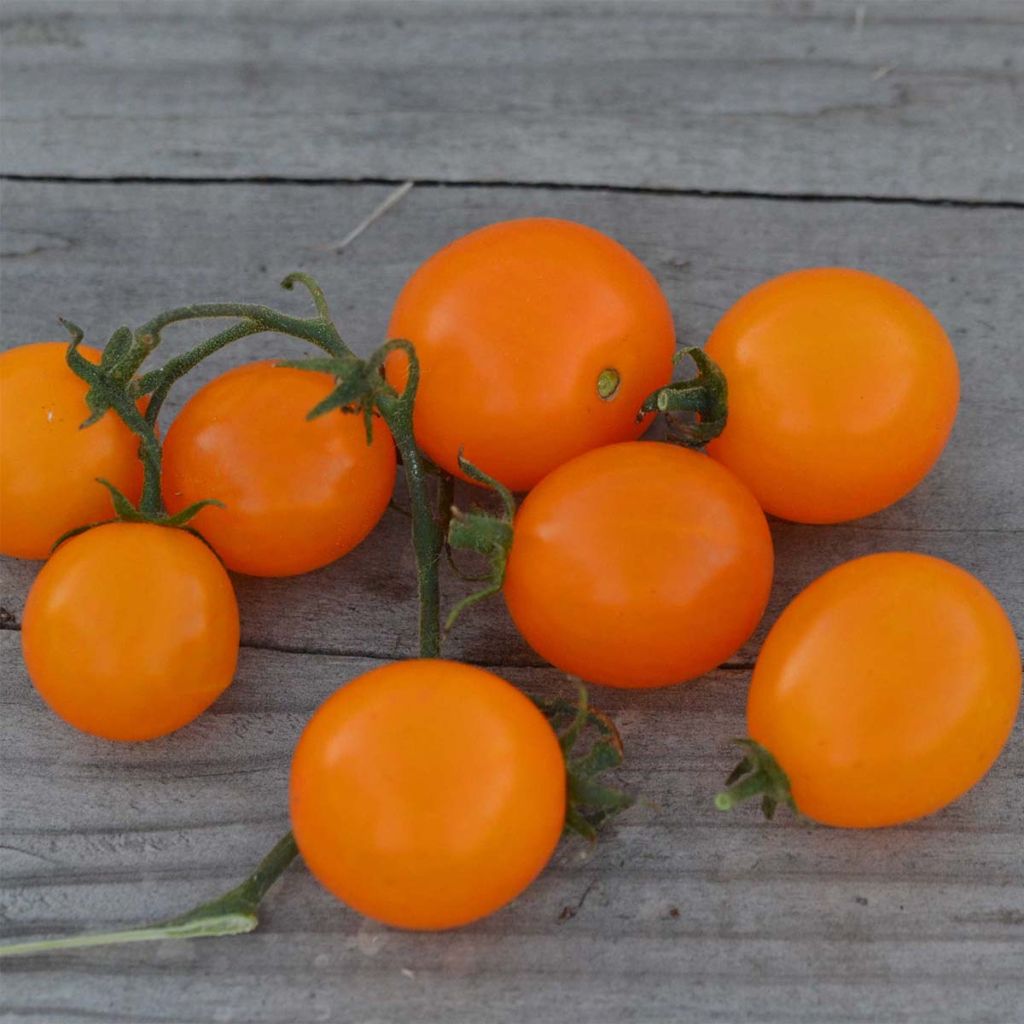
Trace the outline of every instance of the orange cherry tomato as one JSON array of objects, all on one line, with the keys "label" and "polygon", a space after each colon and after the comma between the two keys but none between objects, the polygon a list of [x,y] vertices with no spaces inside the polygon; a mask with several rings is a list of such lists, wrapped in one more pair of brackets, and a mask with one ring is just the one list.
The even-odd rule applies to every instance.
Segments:
[{"label": "orange cherry tomato", "polygon": [[[388,334],[413,342],[422,368],[413,421],[418,444],[435,463],[459,477],[458,452],[513,490],[527,490],[558,465],[591,448],[638,437],[646,426],[635,418],[643,399],[670,380],[675,339],[671,310],[653,275],[625,248],[597,230],[565,220],[534,218],[493,224],[462,237],[432,256],[413,274],[397,299]],[[387,378],[399,391],[406,386],[407,358],[398,351],[386,363]]]},{"label": "orange cherry tomato", "polygon": [[750,735],[771,753],[788,776],[797,809],[821,823],[849,827],[878,827],[908,821],[934,812],[963,795],[985,775],[1010,735],[1021,694],[1021,664],[1013,628],[994,597],[977,579],[953,564],[921,554],[883,553],[849,561],[821,577],[799,594],[775,623],[760,653],[749,694],[748,721]]},{"label": "orange cherry tomato", "polygon": [[834,523],[872,514],[900,499],[923,479],[942,452],[952,428],[959,397],[959,377],[955,354],[940,324],[923,303],[900,286],[873,275],[843,267],[800,270],[767,281],[740,299],[718,323],[705,349],[724,371],[729,387],[728,421],[723,433],[708,446],[709,453],[745,481],[768,513],[797,522]]},{"label": "orange cherry tomato", "polygon": [[441,660],[411,660],[368,671],[339,690],[318,709],[301,736],[292,762],[290,812],[297,845],[310,870],[334,895],[364,915],[405,929],[434,930],[460,926],[498,910],[525,889],[549,861],[563,829],[566,809],[566,768],[557,736],[533,703],[505,681],[479,668]]},{"label": "orange cherry tomato", "polygon": [[186,531],[149,524],[116,522],[97,527],[64,542],[40,571],[30,591],[25,608],[22,633],[23,652],[30,677],[43,699],[63,720],[83,731],[112,740],[146,740],[169,733],[192,721],[215,700],[233,679],[239,644],[239,616],[232,584],[218,559],[200,539]]},{"label": "orange cherry tomato", "polygon": [[[89,387],[66,365],[67,342],[42,342],[15,347],[0,354],[0,554],[37,560],[47,557],[54,543],[68,530],[114,517],[110,494],[96,479],[106,478],[135,503],[142,489],[142,468],[137,456],[138,440],[112,410],[85,430],[78,429],[91,413],[84,399]],[[100,352],[83,344],[78,350],[88,360],[98,364]]]},{"label": "orange cherry tomato", "polygon": [[208,497],[223,502],[226,507],[207,506],[191,522],[216,550],[229,569],[256,576],[289,576],[317,569],[348,553],[370,533],[388,506],[394,486],[396,463],[394,444],[385,423],[375,418],[372,443],[367,442],[363,416],[335,411],[309,421],[307,415],[335,385],[330,375],[277,366],[271,361],[261,361],[234,368],[208,383],[189,400],[169,429],[164,447],[163,499],[172,513]]},{"label": "orange cherry tomato", "polygon": [[716,462],[697,452],[658,442],[630,442],[591,451],[556,469],[527,496],[517,514],[504,585],[505,599],[514,622],[528,643],[554,666],[589,681],[623,687],[655,687],[683,681],[709,671],[731,656],[751,634],[764,612],[772,582],[773,548],[764,513],[743,485]]}]

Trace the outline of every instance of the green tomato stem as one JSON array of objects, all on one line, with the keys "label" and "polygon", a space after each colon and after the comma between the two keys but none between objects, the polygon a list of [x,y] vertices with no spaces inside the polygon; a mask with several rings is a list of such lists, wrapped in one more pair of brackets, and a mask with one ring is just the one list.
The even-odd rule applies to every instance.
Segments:
[{"label": "green tomato stem", "polygon": [[162,367],[135,380],[131,386],[133,392],[140,394],[151,393],[145,415],[148,422],[155,425],[163,405],[174,383],[183,377],[203,360],[233,341],[264,331],[263,327],[250,321],[242,321],[204,341],[187,352],[171,360]]},{"label": "green tomato stem", "polygon": [[[147,462],[147,484],[144,490],[144,502],[160,501],[160,447],[153,427],[172,385],[202,361],[232,342],[251,335],[270,331],[298,338],[322,348],[331,358],[326,361],[339,371],[342,389],[347,382],[366,394],[353,394],[354,404],[362,404],[370,430],[374,406],[387,423],[401,456],[409,490],[420,609],[419,628],[421,657],[437,657],[440,653],[440,602],[438,566],[445,538],[444,513],[440,523],[430,500],[425,465],[413,434],[413,410],[419,379],[419,365],[412,344],[398,339],[387,342],[365,363],[352,353],[333,324],[323,291],[311,276],[294,272],[281,283],[288,290],[298,283],[308,289],[317,310],[317,318],[299,319],[261,305],[234,303],[207,303],[180,307],[157,315],[133,333],[133,342],[120,370],[123,377],[133,377],[146,357],[157,347],[165,327],[193,319],[234,318],[240,321],[159,368],[135,379],[130,388],[132,399],[144,394],[152,395],[144,418],[130,403],[135,413],[126,413],[126,423],[146,440],[141,450]],[[382,368],[388,353],[402,349],[409,360],[408,383],[400,395],[383,379]],[[332,402],[328,399],[314,414],[328,411]]]},{"label": "green tomato stem", "polygon": [[715,806],[722,811],[729,811],[749,799],[760,797],[762,812],[767,819],[772,819],[779,804],[797,811],[788,776],[771,752],[753,739],[737,739],[734,743],[744,751],[744,756],[726,780],[726,787],[714,797]]},{"label": "green tomato stem", "polygon": [[137,372],[145,359],[159,344],[162,330],[172,324],[198,319],[234,318],[248,321],[258,329],[248,333],[275,332],[305,340],[336,356],[352,355],[332,322],[324,293],[318,283],[309,275],[296,271],[280,282],[285,289],[291,290],[296,283],[302,284],[310,293],[318,314],[316,318],[303,319],[284,314],[264,305],[237,303],[205,303],[181,307],[159,314],[134,332],[133,345],[127,365],[130,376]]},{"label": "green tomato stem", "polygon": [[[165,518],[161,484],[162,450],[156,431],[156,421],[173,384],[201,362],[231,342],[257,333],[276,332],[305,340],[337,358],[355,359],[331,321],[324,292],[311,276],[294,272],[281,282],[289,291],[298,282],[310,292],[318,315],[313,318],[297,318],[261,305],[234,303],[207,303],[181,307],[159,314],[134,332],[122,327],[109,341],[98,368],[75,351],[84,334],[77,326],[63,320],[73,339],[68,352],[68,366],[90,385],[88,400],[94,412],[87,425],[112,408],[139,440],[139,455],[145,474],[138,511],[144,519],[156,522]],[[211,318],[232,318],[240,320],[159,369],[135,378],[143,363],[160,343],[162,330],[174,323]],[[151,397],[145,413],[139,412],[136,401],[148,393]]]},{"label": "green tomato stem", "polygon": [[139,439],[139,454],[143,467],[143,486],[138,508],[145,517],[155,519],[165,514],[162,492],[162,446],[155,430],[155,425],[140,412],[134,402],[130,401],[122,403],[119,398],[113,405],[125,424]]},{"label": "green tomato stem", "polygon": [[0,957],[27,955],[63,950],[179,938],[183,939],[243,934],[254,930],[259,924],[258,911],[260,903],[270,888],[297,856],[298,851],[292,832],[287,832],[261,861],[255,871],[242,883],[221,896],[198,905],[184,914],[162,923],[113,931],[23,942],[0,946]]},{"label": "green tomato stem", "polygon": [[[87,403],[94,412],[81,426],[85,429],[112,408],[139,441],[138,455],[143,466],[143,486],[138,510],[146,518],[156,519],[164,514],[161,485],[162,448],[154,426],[139,410],[134,397],[120,378],[117,367],[105,367],[103,361],[97,366],[85,359],[78,350],[85,333],[71,321],[61,320],[72,337],[66,356],[68,367],[88,385]],[[120,332],[115,332],[115,340]]]},{"label": "green tomato stem", "polygon": [[[373,401],[388,426],[401,457],[409,494],[413,545],[416,557],[419,606],[419,654],[426,659],[441,656],[439,565],[445,537],[429,494],[426,465],[417,445],[413,430],[413,413],[420,372],[419,363],[413,346],[407,341],[395,339],[384,344],[369,360],[371,375],[375,382]],[[386,358],[392,351],[403,351],[408,359],[408,375],[404,390],[400,395],[389,386],[380,373]],[[445,484],[441,478],[439,503],[445,499]]]},{"label": "green tomato stem", "polygon": [[[676,366],[689,356],[696,368],[696,375],[688,379],[672,382],[649,395],[642,404],[637,416],[638,422],[646,415],[659,412],[665,415],[668,428],[667,441],[689,447],[701,447],[721,434],[725,427],[728,416],[728,388],[726,378],[720,367],[700,348],[690,346],[679,349],[672,358]],[[696,413],[698,418],[696,423],[680,421],[672,414]]]}]

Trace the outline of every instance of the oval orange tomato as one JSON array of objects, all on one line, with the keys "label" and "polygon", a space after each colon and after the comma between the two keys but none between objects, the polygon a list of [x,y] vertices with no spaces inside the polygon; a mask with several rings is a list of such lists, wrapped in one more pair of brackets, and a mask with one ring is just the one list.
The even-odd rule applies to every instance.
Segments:
[{"label": "oval orange tomato", "polygon": [[724,370],[729,390],[728,422],[723,433],[708,446],[709,453],[745,481],[768,513],[799,522],[832,523],[867,515],[896,502],[922,480],[942,452],[953,425],[959,397],[959,377],[955,354],[940,324],[923,303],[898,285],[864,272],[840,267],[799,270],[767,281],[740,299],[722,318],[707,343],[706,352]]},{"label": "oval orange tomato", "polygon": [[294,756],[291,778],[291,817],[297,844],[310,870],[332,893],[362,914],[399,928],[432,930],[455,927],[490,914],[517,896],[546,865],[565,825],[566,769],[557,737],[537,707],[511,685],[482,669],[440,660],[413,660],[388,665],[363,674],[336,692],[317,710],[301,737]]},{"label": "oval orange tomato", "polygon": [[335,385],[330,375],[277,366],[272,361],[260,361],[229,370],[200,389],[185,405],[168,432],[164,448],[164,500],[172,514],[202,499],[218,499],[225,507],[207,506],[191,522],[233,571],[259,576],[289,576],[322,567],[349,552],[369,534],[387,508],[394,486],[396,463],[394,444],[385,423],[375,418],[372,443],[368,443],[362,416],[334,411],[310,421],[305,416]]},{"label": "oval orange tomato", "polygon": [[233,679],[239,646],[239,616],[232,585],[219,560],[201,540],[186,531],[144,523],[116,522],[97,527],[64,542],[40,571],[27,597],[22,630],[23,651],[30,677],[41,696],[60,717],[82,731],[113,740],[142,740],[164,735],[192,721],[215,700]]},{"label": "oval orange tomato", "polygon": [[772,542],[763,512],[747,489],[724,468],[701,453],[657,442],[632,442],[600,448],[580,456],[551,473],[525,499],[517,515],[504,584],[505,599],[514,622],[529,644],[556,667],[589,681],[624,687],[654,687],[680,682],[709,671],[732,655],[750,635],[765,610],[772,579],[773,559]]},{"label": "oval orange tomato", "polygon": [[[109,492],[96,479],[106,478],[135,503],[140,497],[143,471],[137,456],[138,440],[112,410],[83,431],[78,428],[91,414],[84,398],[89,387],[66,364],[67,343],[41,342],[17,347],[0,354],[0,553],[22,558],[44,559],[62,534],[81,526],[113,517],[114,512]],[[98,364],[100,352],[83,344],[78,350],[86,359]]]},{"label": "oval orange tomato", "polygon": [[1021,663],[1013,628],[992,594],[969,573],[943,560],[919,554],[887,553],[858,558],[826,573],[797,596],[772,627],[758,659],[749,694],[748,721],[750,736],[772,754],[788,777],[797,809],[821,823],[848,827],[878,827],[908,821],[936,811],[964,794],[988,771],[1011,732],[1021,694]]},{"label": "oval orange tomato", "polygon": [[[654,277],[627,249],[597,230],[561,219],[535,218],[492,224],[458,239],[427,260],[405,284],[392,313],[389,334],[414,343],[422,371],[415,409],[415,432],[418,443],[435,463],[459,477],[458,453],[513,490],[526,490],[559,464],[593,447],[638,437],[645,427],[635,419],[644,397],[670,380],[675,339],[671,311]],[[386,363],[387,377],[400,391],[406,383],[407,357],[396,351]]]}]

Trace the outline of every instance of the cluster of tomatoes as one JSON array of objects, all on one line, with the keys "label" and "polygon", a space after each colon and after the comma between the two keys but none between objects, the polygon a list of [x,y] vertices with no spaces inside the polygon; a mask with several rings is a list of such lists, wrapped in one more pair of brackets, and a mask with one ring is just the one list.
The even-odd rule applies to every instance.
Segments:
[{"label": "cluster of tomatoes", "polygon": [[[551,218],[492,224],[457,240],[421,265],[399,294],[388,333],[410,342],[382,356],[371,386],[400,397],[415,373],[414,444],[440,473],[527,494],[514,518],[467,515],[452,521],[452,541],[488,555],[513,620],[527,642],[552,665],[587,682],[633,688],[665,686],[700,676],[731,658],[750,637],[766,609],[773,578],[773,548],[766,515],[825,525],[871,514],[900,499],[926,475],[947,442],[959,399],[958,367],[947,337],[929,309],[901,287],[865,272],[838,268],[797,271],[764,283],[733,305],[694,360],[697,375],[672,382],[677,353],[672,314],[655,278],[630,252],[597,230]],[[240,619],[227,569],[263,577],[312,571],[346,554],[370,533],[388,506],[396,475],[396,448],[385,416],[338,374],[260,361],[225,372],[191,398],[165,433],[161,480],[139,462],[140,422],[156,429],[147,388],[120,381],[134,404],[104,408],[61,342],[15,347],[0,358],[2,401],[0,550],[22,558],[49,558],[29,593],[21,635],[28,672],[41,696],[67,723],[110,740],[142,740],[166,734],[194,719],[228,686],[235,672]],[[854,560],[826,573],[795,599],[770,630],[752,677],[744,758],[717,802],[723,808],[757,795],[769,816],[781,801],[827,824],[873,828],[929,814],[963,794],[989,769],[1010,734],[1021,693],[1020,661],[1013,629],[992,594],[963,569],[926,555],[894,552]],[[292,766],[291,810],[296,842],[312,872],[339,897],[366,915],[403,927],[433,929],[463,924],[507,904],[542,870],[572,810],[563,744],[537,706],[492,673],[438,658],[388,664],[349,683],[321,705],[300,739]],[[111,388],[119,383],[115,358],[72,344]],[[660,411],[669,417],[669,441],[638,441]]]}]

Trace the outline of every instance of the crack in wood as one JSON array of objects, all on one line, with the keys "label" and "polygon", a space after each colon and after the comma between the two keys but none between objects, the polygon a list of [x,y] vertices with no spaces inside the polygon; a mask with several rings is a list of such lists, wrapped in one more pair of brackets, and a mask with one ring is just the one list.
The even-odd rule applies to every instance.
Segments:
[{"label": "crack in wood", "polygon": [[865,193],[799,193],[741,190],[721,190],[652,185],[630,185],[536,180],[416,179],[377,177],[299,177],[275,175],[229,176],[61,175],[8,173],[0,175],[0,180],[49,184],[173,185],[192,186],[229,185],[287,185],[309,187],[342,186],[388,186],[398,189],[414,186],[419,189],[494,189],[591,192],[700,198],[754,200],[796,203],[862,203],[876,205],[904,205],[969,209],[1024,210],[1024,201],[1005,199],[972,199],[945,197],[894,196]]}]

